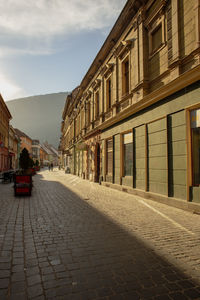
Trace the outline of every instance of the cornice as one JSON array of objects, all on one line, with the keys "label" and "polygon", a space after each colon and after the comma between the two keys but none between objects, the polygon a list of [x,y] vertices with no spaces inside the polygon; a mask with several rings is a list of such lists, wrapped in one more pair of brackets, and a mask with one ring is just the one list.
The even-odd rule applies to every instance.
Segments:
[{"label": "cornice", "polygon": [[148,107],[173,94],[186,87],[199,80],[200,80],[200,65],[198,65],[198,66],[191,70],[186,72],[178,77],[178,78],[165,85],[165,86],[158,89],[147,95],[141,100],[135,104],[119,113],[114,117],[113,118],[106,121],[99,126],[98,129],[101,130],[105,129],[126,118],[134,114],[143,109]]}]

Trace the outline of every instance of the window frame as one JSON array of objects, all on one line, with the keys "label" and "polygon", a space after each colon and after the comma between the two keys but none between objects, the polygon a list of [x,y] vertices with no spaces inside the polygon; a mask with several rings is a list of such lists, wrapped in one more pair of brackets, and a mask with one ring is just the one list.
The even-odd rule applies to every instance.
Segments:
[{"label": "window frame", "polygon": [[87,116],[86,120],[87,122],[86,123],[86,127],[89,127],[91,122],[91,104],[89,99],[86,104],[87,105],[86,108]]},{"label": "window frame", "polygon": [[100,95],[99,88],[95,93],[95,117],[96,119],[99,118],[100,112]]},{"label": "window frame", "polygon": [[[130,88],[130,61],[129,56],[130,55],[126,56],[124,60],[123,60],[121,64],[122,64],[122,96],[124,96],[128,94],[129,94]],[[128,79],[127,79],[125,70],[125,66],[128,61]],[[128,88],[127,90],[127,86],[128,84]]]},{"label": "window frame", "polygon": [[[106,176],[113,176],[113,161],[114,150],[113,141],[113,137],[110,137],[105,140],[106,143],[105,147],[106,145],[106,168],[105,172]],[[109,152],[112,152],[112,157],[111,155],[112,163],[111,161],[112,165],[111,164],[112,171],[110,172],[109,173],[108,162],[108,142],[111,141],[112,145],[112,150],[110,151]]]},{"label": "window frame", "polygon": [[[190,170],[191,182],[191,186],[200,186],[200,182],[198,185],[194,183],[194,175],[193,158],[193,135],[192,130],[195,129],[191,127],[191,112],[195,110],[200,110],[200,106],[199,103],[196,107],[196,105],[191,107],[187,110],[188,112],[188,120],[187,124],[189,132],[189,137],[188,135],[189,140],[188,140],[190,151],[189,156],[190,154]],[[196,128],[200,128],[200,127],[196,127]]]},{"label": "window frame", "polygon": [[[112,107],[112,79],[111,77],[113,76],[109,76],[106,80],[106,111],[109,111]],[[110,85],[109,83],[110,81]]]},{"label": "window frame", "polygon": [[[154,55],[160,51],[161,51],[162,48],[165,47],[166,43],[166,39],[165,20],[165,15],[163,14],[162,16],[158,17],[156,21],[151,25],[151,27],[148,32],[149,48],[149,55],[150,57]],[[157,31],[160,26],[161,28],[161,41],[160,45],[153,49],[153,34]]]},{"label": "window frame", "polygon": [[[195,187],[193,179],[193,167],[192,154],[193,156],[192,147],[192,137],[191,118],[191,111],[196,109],[200,109],[200,104],[198,103],[191,106],[187,107],[186,108],[185,110],[186,114],[186,123],[187,137],[186,142],[187,140],[187,201],[190,201],[190,187]],[[199,186],[200,188],[200,185],[198,185]]]},{"label": "window frame", "polygon": [[134,151],[133,145],[134,147],[133,142],[134,140],[133,129],[126,131],[121,133],[120,135],[121,143],[120,142],[121,146],[121,177],[133,177],[133,173],[132,175],[125,175],[125,159],[124,154],[125,156],[124,145],[124,137],[126,134],[130,134],[131,132],[132,136],[132,164],[134,163],[133,158],[133,149]]}]

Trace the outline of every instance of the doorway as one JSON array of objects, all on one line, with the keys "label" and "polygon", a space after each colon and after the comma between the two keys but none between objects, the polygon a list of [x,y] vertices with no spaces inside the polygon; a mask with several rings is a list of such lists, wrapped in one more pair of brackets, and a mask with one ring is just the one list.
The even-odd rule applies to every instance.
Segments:
[{"label": "doorway", "polygon": [[95,173],[95,182],[99,182],[100,172],[100,145],[98,142],[96,145],[96,155],[95,159],[96,157],[95,161],[96,159],[95,168],[96,172]]}]

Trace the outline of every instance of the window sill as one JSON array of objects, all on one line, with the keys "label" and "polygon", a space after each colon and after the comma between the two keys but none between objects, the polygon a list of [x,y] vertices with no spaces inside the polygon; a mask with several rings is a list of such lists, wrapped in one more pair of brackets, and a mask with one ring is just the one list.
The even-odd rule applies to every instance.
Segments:
[{"label": "window sill", "polygon": [[166,46],[166,42],[164,43],[162,43],[157,49],[150,53],[149,54],[149,60],[150,60],[159,52]]},{"label": "window sill", "polygon": [[130,92],[122,95],[120,100],[119,103],[120,103],[126,100],[132,96],[132,93]]}]

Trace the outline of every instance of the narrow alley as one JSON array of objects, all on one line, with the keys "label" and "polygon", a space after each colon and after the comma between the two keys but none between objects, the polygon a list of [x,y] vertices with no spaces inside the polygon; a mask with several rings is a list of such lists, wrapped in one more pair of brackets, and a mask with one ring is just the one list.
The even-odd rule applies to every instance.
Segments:
[{"label": "narrow alley", "polygon": [[54,299],[80,299],[84,300],[95,299],[109,300],[126,299],[181,299],[200,299],[200,215],[195,214],[134,196],[105,187],[70,174],[65,174],[63,170],[54,169],[54,171],[44,170],[33,177],[33,186],[32,197],[14,197],[13,183],[0,184],[0,299],[14,300],[33,299],[41,300]]}]

